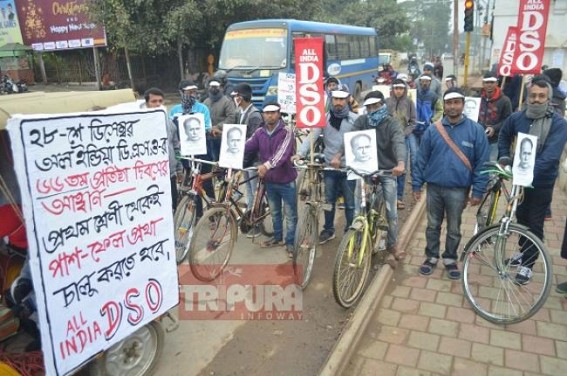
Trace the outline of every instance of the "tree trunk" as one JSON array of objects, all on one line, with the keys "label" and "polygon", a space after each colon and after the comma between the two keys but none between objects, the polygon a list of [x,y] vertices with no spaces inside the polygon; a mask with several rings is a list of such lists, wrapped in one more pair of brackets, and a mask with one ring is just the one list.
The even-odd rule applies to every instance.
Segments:
[{"label": "tree trunk", "polygon": [[183,54],[183,47],[182,43],[180,39],[178,39],[177,44],[177,49],[179,64],[180,80],[184,79],[184,72],[183,57],[182,52]]},{"label": "tree trunk", "polygon": [[130,80],[130,85],[133,90],[135,90],[134,81],[133,77],[132,72],[128,48],[124,47],[125,52],[125,56],[128,74],[129,82]]}]

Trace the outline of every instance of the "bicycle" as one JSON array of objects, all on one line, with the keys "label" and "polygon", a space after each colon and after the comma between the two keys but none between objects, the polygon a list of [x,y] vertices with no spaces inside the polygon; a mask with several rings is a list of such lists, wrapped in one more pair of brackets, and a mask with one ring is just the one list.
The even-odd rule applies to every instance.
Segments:
[{"label": "bicycle", "polygon": [[[391,170],[379,170],[372,173],[363,173],[351,168],[346,168],[361,177],[361,207],[360,212],[354,219],[348,230],[343,237],[338,249],[335,261],[332,284],[334,297],[338,304],[345,308],[349,308],[355,304],[360,297],[364,288],[370,269],[372,255],[386,249],[382,245],[387,234],[388,225],[381,184],[372,178],[378,176],[391,176]],[[370,186],[369,199],[367,200],[367,186]]]},{"label": "bicycle", "polygon": [[[244,233],[257,226],[262,234],[269,237],[274,235],[271,226],[271,216],[265,192],[265,185],[262,179],[259,179],[257,188],[255,193],[253,206],[250,211],[240,208],[237,202],[242,195],[237,189],[238,185],[246,183],[246,181],[239,183],[240,173],[233,174],[231,169],[229,169],[219,195],[219,202],[212,204],[210,208],[204,212],[202,217],[195,227],[189,253],[189,261],[191,269],[196,278],[202,281],[212,281],[222,273],[229,261],[238,235],[237,224]],[[244,170],[256,170],[256,168],[248,168]]]},{"label": "bicycle", "polygon": [[185,259],[189,250],[194,228],[197,221],[197,212],[198,200],[202,199],[205,203],[204,207],[209,208],[212,202],[203,189],[202,184],[204,181],[209,180],[222,174],[222,170],[216,170],[205,174],[201,174],[201,165],[204,163],[216,166],[218,163],[195,158],[190,158],[191,164],[191,170],[187,171],[183,182],[179,190],[181,198],[174,213],[174,221],[175,231],[174,233],[177,265],[182,263]]},{"label": "bicycle", "polygon": [[319,218],[321,210],[330,210],[331,205],[324,202],[322,189],[323,183],[323,171],[336,169],[325,167],[323,163],[324,159],[323,155],[314,155],[314,163],[309,163],[294,161],[295,167],[301,170],[304,174],[303,182],[305,187],[299,193],[300,201],[305,201],[305,206],[296,226],[293,262],[293,268],[297,284],[304,290],[307,286],[311,278],[318,245],[319,245]]},{"label": "bicycle", "polygon": [[[513,185],[509,192],[503,182],[512,178],[511,172],[502,168],[498,163],[492,163],[492,168],[485,172],[493,175],[490,180],[489,189],[482,201],[477,213],[477,233],[468,241],[461,256],[463,264],[463,275],[462,284],[466,299],[478,315],[491,322],[499,325],[517,323],[532,317],[543,305],[550,291],[552,271],[550,258],[542,241],[525,226],[512,222],[523,193],[521,186]],[[503,193],[506,199],[506,208],[503,216],[498,224],[494,224],[499,200]],[[531,279],[527,282],[515,279],[521,267],[531,267]]]}]

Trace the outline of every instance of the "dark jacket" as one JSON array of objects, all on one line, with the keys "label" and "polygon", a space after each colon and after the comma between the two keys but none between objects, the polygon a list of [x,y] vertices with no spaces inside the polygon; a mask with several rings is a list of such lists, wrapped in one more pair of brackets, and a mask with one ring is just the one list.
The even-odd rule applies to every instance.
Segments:
[{"label": "dark jacket", "polygon": [[408,89],[406,85],[403,95],[398,99],[392,92],[390,97],[386,101],[387,108],[389,113],[398,120],[403,131],[406,136],[410,134],[415,128],[416,122],[416,107],[412,99],[407,96],[407,91]]},{"label": "dark jacket", "polygon": [[[536,156],[534,170],[534,176],[532,184],[533,188],[552,188],[557,177],[559,164],[564,145],[567,141],[567,121],[556,113],[550,113],[552,122],[546,139],[541,149],[536,151]],[[530,129],[533,119],[526,118],[526,110],[523,111],[514,113],[505,120],[501,129],[498,143],[499,157],[509,157],[511,154],[510,148],[514,139],[519,132],[529,134]]]},{"label": "dark jacket", "polygon": [[212,126],[216,126],[221,130],[223,124],[235,119],[235,114],[236,110],[234,102],[230,99],[224,95],[218,100],[214,102],[210,96],[203,102],[209,109],[212,123]]},{"label": "dark jacket", "polygon": [[488,98],[485,90],[483,89],[481,93],[481,101],[478,121],[485,129],[488,126],[492,127],[495,131],[493,136],[489,138],[489,143],[498,143],[498,135],[504,121],[512,112],[512,105],[510,99],[502,93],[499,87],[496,87],[492,97]]},{"label": "dark jacket", "polygon": [[399,161],[405,161],[406,157],[406,148],[403,133],[398,121],[390,115],[387,115],[377,127],[371,127],[368,121],[368,115],[360,115],[355,122],[352,131],[357,131],[371,129],[376,129],[377,152],[378,164],[379,169],[383,169],[388,170],[396,167]]},{"label": "dark jacket", "polygon": [[566,105],[566,95],[556,86],[552,86],[553,90],[552,98],[551,102],[555,111],[559,115],[562,117],[566,116],[565,115]]},{"label": "dark jacket", "polygon": [[418,153],[415,171],[412,171],[412,185],[414,191],[420,191],[424,183],[432,184],[447,188],[468,188],[472,186],[472,197],[481,198],[485,192],[488,179],[487,174],[481,174],[484,162],[488,160],[489,154],[489,144],[481,125],[464,116],[456,125],[451,125],[445,116],[441,121],[449,136],[465,155],[473,168],[472,173],[463,162],[447,144],[434,125],[430,126],[423,135]]},{"label": "dark jacket", "polygon": [[268,169],[264,179],[267,183],[274,183],[285,184],[295,180],[297,176],[297,173],[290,158],[295,154],[295,139],[293,131],[286,127],[281,119],[271,134],[267,130],[264,123],[254,132],[251,138],[246,142],[245,149],[245,160],[253,159],[256,154],[261,163],[265,165]]},{"label": "dark jacket", "polygon": [[414,130],[414,134],[421,135],[429,125],[441,118],[443,114],[442,102],[432,89],[430,88],[424,91],[420,88],[417,89],[416,111],[417,122],[419,122]]}]

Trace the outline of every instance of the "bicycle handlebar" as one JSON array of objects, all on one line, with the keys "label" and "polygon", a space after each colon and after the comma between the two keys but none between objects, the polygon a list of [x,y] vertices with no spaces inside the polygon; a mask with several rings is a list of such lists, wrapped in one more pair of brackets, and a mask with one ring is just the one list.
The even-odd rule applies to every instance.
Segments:
[{"label": "bicycle handlebar", "polygon": [[481,174],[494,174],[504,179],[508,180],[512,178],[512,171],[510,165],[503,166],[498,162],[492,161],[488,161],[490,162],[485,162],[484,165],[488,167],[486,170],[482,171],[481,170]]},{"label": "bicycle handlebar", "polygon": [[301,159],[299,160],[295,160],[293,161],[294,167],[298,168],[299,169],[307,169],[310,167],[315,167],[325,171],[339,171],[344,172],[347,170],[345,169],[338,169],[331,167],[325,166],[324,164],[316,163],[309,163],[311,162],[304,160],[306,159]]},{"label": "bicycle handlebar", "polygon": [[346,171],[351,171],[355,174],[363,178],[378,176],[392,176],[392,170],[377,170],[373,172],[363,172],[347,166]]}]

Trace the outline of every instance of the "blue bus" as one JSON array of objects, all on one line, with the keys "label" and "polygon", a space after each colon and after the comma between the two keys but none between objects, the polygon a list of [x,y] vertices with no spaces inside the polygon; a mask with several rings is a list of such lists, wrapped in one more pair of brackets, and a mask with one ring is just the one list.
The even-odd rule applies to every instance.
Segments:
[{"label": "blue bus", "polygon": [[373,79],[377,73],[379,64],[378,39],[376,30],[372,28],[287,19],[266,19],[233,24],[228,27],[223,42],[219,60],[218,69],[228,72],[228,82],[233,85],[244,82],[250,84],[253,90],[253,103],[261,109],[265,103],[277,100],[278,72],[294,73],[295,67],[294,38],[313,37],[322,37],[324,41],[324,59],[325,75],[335,77],[348,86],[355,98],[359,99],[361,92],[371,88]]}]

